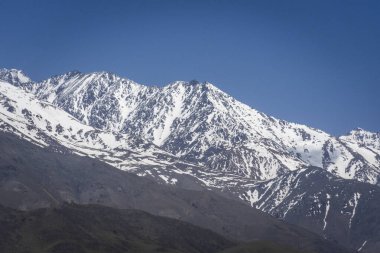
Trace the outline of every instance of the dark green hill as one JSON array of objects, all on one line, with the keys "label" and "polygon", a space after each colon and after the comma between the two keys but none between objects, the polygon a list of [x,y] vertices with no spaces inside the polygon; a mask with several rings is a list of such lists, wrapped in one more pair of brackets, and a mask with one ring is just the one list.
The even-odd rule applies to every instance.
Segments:
[{"label": "dark green hill", "polygon": [[8,253],[69,253],[115,253],[136,252],[145,253],[156,252],[179,253],[283,253],[308,253],[305,251],[296,250],[288,246],[280,245],[267,241],[258,241],[250,243],[240,244],[227,239],[209,230],[200,228],[191,224],[173,219],[156,216],[137,210],[122,210],[96,205],[63,204],[58,207],[41,209],[25,212],[15,210],[8,208],[0,207],[0,252]]},{"label": "dark green hill", "polygon": [[297,250],[286,245],[282,245],[274,243],[275,242],[265,241],[258,241],[250,243],[237,245],[222,251],[219,253],[310,253],[312,252],[300,251],[302,250]]},{"label": "dark green hill", "polygon": [[129,252],[171,252],[212,253],[233,246],[234,243],[211,231],[197,227],[188,223],[173,219],[156,216],[137,210],[121,210],[94,205],[84,206],[73,204],[65,204],[60,207],[36,210],[27,212],[22,212],[2,208],[0,218],[0,252],[19,252],[42,253],[46,252],[63,253],[69,252],[78,253],[100,253],[110,252],[114,253]]}]

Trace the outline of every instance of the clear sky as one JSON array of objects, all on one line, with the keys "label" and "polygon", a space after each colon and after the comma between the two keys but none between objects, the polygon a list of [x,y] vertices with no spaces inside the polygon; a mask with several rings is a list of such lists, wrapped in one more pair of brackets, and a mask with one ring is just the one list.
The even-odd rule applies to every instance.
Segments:
[{"label": "clear sky", "polygon": [[190,80],[209,81],[241,101],[260,111],[285,120],[306,124],[329,132],[336,135],[343,134],[358,126],[373,131],[380,131],[380,1],[356,0],[298,0],[276,0],[248,1],[237,0],[167,1],[163,0],[113,1],[46,0],[34,1],[0,0],[0,67],[23,69],[34,81],[75,69],[84,72],[106,70],[147,85],[163,85],[176,80]]}]

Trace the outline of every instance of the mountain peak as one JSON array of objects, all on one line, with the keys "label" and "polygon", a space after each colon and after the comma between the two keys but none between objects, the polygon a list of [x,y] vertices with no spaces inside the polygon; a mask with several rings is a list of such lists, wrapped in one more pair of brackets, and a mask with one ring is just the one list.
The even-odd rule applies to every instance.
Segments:
[{"label": "mountain peak", "polygon": [[361,128],[356,128],[352,130],[347,134],[340,137],[341,141],[342,140],[348,141],[352,143],[356,143],[362,146],[366,146],[371,148],[374,149],[380,150],[380,132],[372,132],[365,130]]},{"label": "mountain peak", "polygon": [[[72,70],[68,72],[63,75],[70,76],[74,76],[78,75],[83,74],[81,71],[77,70]],[[59,76],[61,75],[56,75]]]},{"label": "mountain peak", "polygon": [[380,133],[376,132],[374,132],[368,131],[362,128],[358,127],[352,130],[347,134],[345,136],[363,135],[376,135],[380,134]]},{"label": "mountain peak", "polygon": [[0,70],[0,80],[2,80],[17,86],[28,83],[32,82],[32,81],[22,70],[14,69],[9,69],[3,68],[1,69]]}]

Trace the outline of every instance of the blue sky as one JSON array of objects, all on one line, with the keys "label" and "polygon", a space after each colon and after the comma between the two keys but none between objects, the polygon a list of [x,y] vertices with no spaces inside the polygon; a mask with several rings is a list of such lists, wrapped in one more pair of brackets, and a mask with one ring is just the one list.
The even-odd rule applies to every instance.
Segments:
[{"label": "blue sky", "polygon": [[146,85],[164,85],[175,80],[190,80],[209,81],[241,101],[260,111],[285,120],[306,124],[329,132],[336,135],[343,134],[356,127],[360,127],[373,131],[380,131],[380,1],[352,0],[246,1],[239,0],[167,1],[163,0],[115,1],[30,0],[26,1],[0,0],[0,67],[23,69],[34,81],[75,69],[84,72],[108,70]]}]

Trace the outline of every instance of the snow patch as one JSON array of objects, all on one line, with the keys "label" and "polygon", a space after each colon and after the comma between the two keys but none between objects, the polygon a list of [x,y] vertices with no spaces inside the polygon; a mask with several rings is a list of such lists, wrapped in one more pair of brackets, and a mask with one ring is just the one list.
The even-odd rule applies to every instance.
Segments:
[{"label": "snow patch", "polygon": [[330,201],[329,201],[331,197],[329,194],[326,194],[326,200],[327,198],[326,206],[325,215],[323,221],[324,222],[323,231],[326,229],[327,223],[327,218],[330,207]]}]

